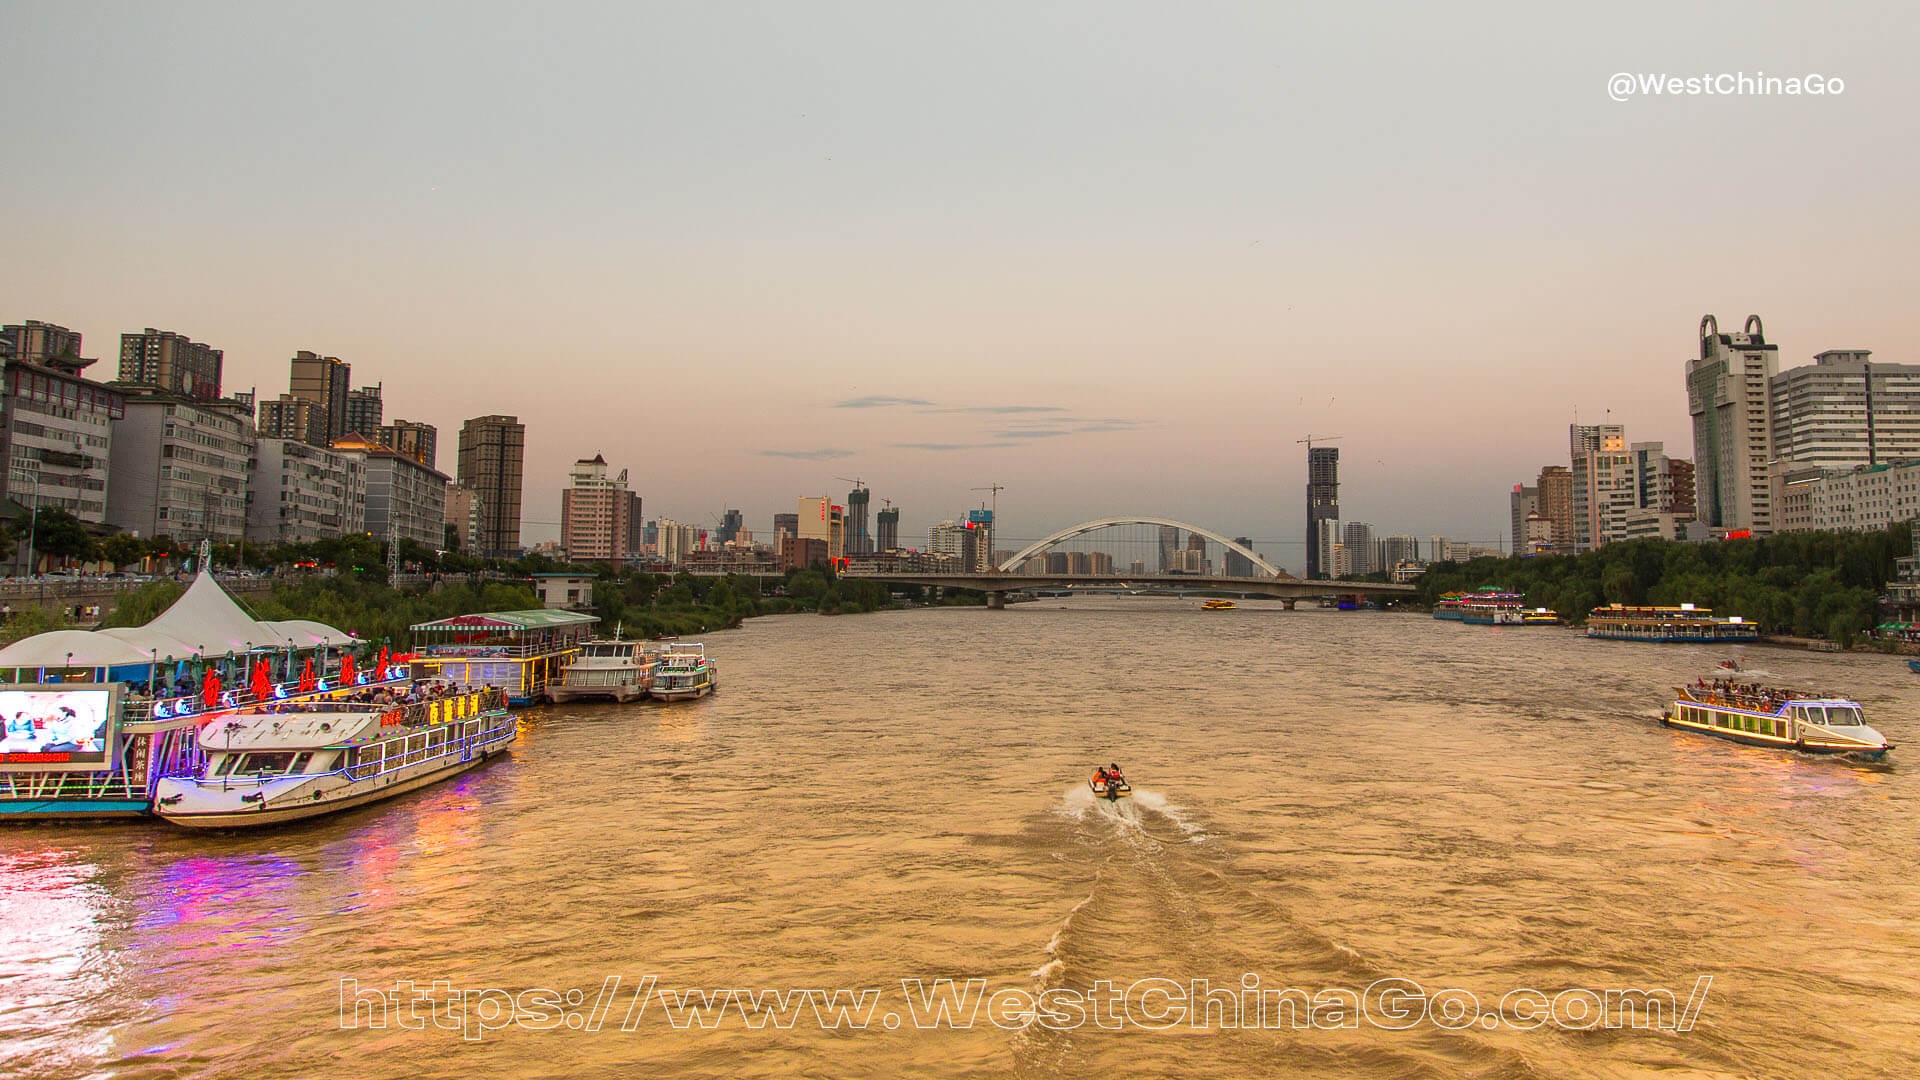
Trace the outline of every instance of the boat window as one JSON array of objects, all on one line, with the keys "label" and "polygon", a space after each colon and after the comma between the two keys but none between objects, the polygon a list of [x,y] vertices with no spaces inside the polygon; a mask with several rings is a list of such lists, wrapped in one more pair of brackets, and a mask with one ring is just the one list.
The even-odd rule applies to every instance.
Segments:
[{"label": "boat window", "polygon": [[231,773],[238,762],[240,755],[229,753],[222,756],[212,775],[217,776],[226,776]]},{"label": "boat window", "polygon": [[313,757],[312,752],[302,752],[295,756],[288,772],[292,774],[299,774],[303,772]]},{"label": "boat window", "polygon": [[1863,723],[1859,710],[1852,707],[1832,706],[1827,709],[1829,726],[1857,726]]},{"label": "boat window", "polygon": [[283,775],[289,770],[295,755],[290,752],[247,753],[239,771],[247,775],[268,776]]}]

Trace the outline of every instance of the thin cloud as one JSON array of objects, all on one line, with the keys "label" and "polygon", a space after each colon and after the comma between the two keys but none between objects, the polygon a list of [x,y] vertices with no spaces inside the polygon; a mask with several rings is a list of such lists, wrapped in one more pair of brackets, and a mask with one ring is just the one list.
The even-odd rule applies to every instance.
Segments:
[{"label": "thin cloud", "polygon": [[797,450],[763,450],[758,453],[763,456],[815,461],[838,459],[853,456],[854,452],[850,450],[829,449]]},{"label": "thin cloud", "polygon": [[932,402],[917,398],[871,395],[838,402],[833,407],[838,408],[857,409],[895,407],[924,407],[933,406]]},{"label": "thin cloud", "polygon": [[1074,433],[1064,429],[1025,429],[996,432],[995,437],[1004,440],[1014,440],[1034,438],[1046,438],[1066,436]]},{"label": "thin cloud", "polygon": [[999,405],[995,406],[973,406],[936,408],[930,411],[941,413],[953,413],[1007,415],[1035,413],[1058,413],[1067,411],[1064,407],[1021,405]]},{"label": "thin cloud", "polygon": [[991,443],[894,443],[893,447],[898,448],[942,452],[977,449],[996,448],[1003,444]]}]

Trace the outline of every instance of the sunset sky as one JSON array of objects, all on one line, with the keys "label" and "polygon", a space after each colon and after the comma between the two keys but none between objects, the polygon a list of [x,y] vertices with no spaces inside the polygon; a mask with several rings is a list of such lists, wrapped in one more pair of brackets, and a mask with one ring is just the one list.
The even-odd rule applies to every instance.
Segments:
[{"label": "sunset sky", "polygon": [[[1840,9],[1771,4],[1443,5],[1426,8],[1259,4],[120,4],[8,2],[0,86],[9,165],[1,174],[0,320],[42,319],[79,329],[111,378],[120,332],[154,325],[225,349],[227,389],[281,393],[296,349],[342,357],[359,383],[384,383],[388,416],[436,423],[447,473],[462,418],[506,411],[527,423],[527,543],[554,536],[567,463],[598,452],[631,472],[648,514],[701,523],[732,505],[760,532],[800,494],[844,494],[851,475],[904,506],[903,538],[978,503],[972,486],[999,482],[1004,537],[1033,537],[1086,518],[1140,511],[1240,534],[1298,573],[1307,433],[1343,435],[1342,515],[1391,531],[1494,540],[1507,534],[1507,490],[1565,456],[1568,422],[1609,420],[1692,457],[1682,372],[1704,312],[1733,327],[1757,311],[1789,364],[1838,346],[1917,363],[1919,15],[1903,4]],[[1613,73],[1838,75],[1842,95],[1609,98]]]}]

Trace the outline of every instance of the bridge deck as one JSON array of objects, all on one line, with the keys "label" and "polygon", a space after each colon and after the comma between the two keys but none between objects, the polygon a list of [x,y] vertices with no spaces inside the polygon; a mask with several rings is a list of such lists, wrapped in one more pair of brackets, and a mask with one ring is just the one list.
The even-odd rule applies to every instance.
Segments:
[{"label": "bridge deck", "polygon": [[846,575],[851,578],[897,584],[913,584],[996,592],[1071,585],[1128,586],[1149,586],[1237,592],[1289,598],[1342,595],[1411,596],[1417,591],[1414,585],[1349,581],[1262,577],[1216,577],[1176,574],[1029,574],[1005,573],[911,574],[866,573]]}]

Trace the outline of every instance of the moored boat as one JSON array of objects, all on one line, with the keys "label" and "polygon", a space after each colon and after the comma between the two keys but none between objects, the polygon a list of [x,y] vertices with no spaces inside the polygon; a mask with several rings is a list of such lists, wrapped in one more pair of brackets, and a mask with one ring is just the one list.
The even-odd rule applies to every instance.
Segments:
[{"label": "moored boat", "polygon": [[562,671],[574,661],[597,616],[572,611],[541,609],[474,613],[410,626],[417,649],[412,677],[419,682],[443,680],[461,685],[492,686],[505,690],[509,705],[530,705],[542,700],[551,684],[558,682]]},{"label": "moored boat", "polygon": [[717,683],[717,664],[705,655],[703,643],[676,643],[668,646],[655,669],[653,684],[649,692],[652,697],[663,700],[677,700],[697,698],[713,692]]},{"label": "moored boat", "polygon": [[1616,604],[1595,609],[1589,614],[1586,637],[1664,643],[1752,642],[1758,640],[1760,627],[1737,616],[1715,619],[1712,609],[1686,604],[1675,606],[1628,606]]},{"label": "moored boat", "polygon": [[1466,601],[1466,594],[1458,593],[1443,594],[1436,602],[1432,614],[1435,619],[1444,620],[1461,621],[1463,613],[1462,609]]},{"label": "moored boat", "polygon": [[1894,747],[1864,721],[1862,706],[1849,699],[1752,684],[1698,681],[1692,686],[1677,688],[1675,701],[1662,717],[1662,723],[1750,745],[1789,749],[1821,754],[1847,754],[1878,761]]},{"label": "moored boat", "polygon": [[[259,702],[310,702],[405,683],[406,668],[379,650],[379,658],[355,667],[354,652],[371,650],[348,633],[308,620],[256,621],[204,570],[165,612],[144,626],[93,631],[60,630],[29,637],[0,650],[0,669],[13,679],[0,695],[0,822],[151,817],[155,790],[162,779],[191,775],[202,764],[201,729]],[[201,546],[201,566],[207,566],[209,545]]]},{"label": "moored boat", "polygon": [[1201,610],[1214,611],[1234,610],[1237,606],[1233,600],[1210,599],[1203,602]]},{"label": "moored boat", "polygon": [[156,786],[154,813],[173,824],[196,828],[235,828],[280,824],[342,811],[418,789],[474,767],[501,753],[517,734],[517,719],[507,712],[504,691],[489,688],[442,695],[416,703],[388,705],[345,701],[262,705],[211,723],[200,733],[206,763],[191,776],[163,778]]},{"label": "moored boat", "polygon": [[549,701],[559,703],[581,700],[610,700],[621,703],[638,700],[651,689],[659,655],[648,650],[645,641],[613,640],[590,640],[583,645],[577,658],[563,669],[560,679],[547,685],[546,696]]},{"label": "moored boat", "polygon": [[1470,624],[1483,625],[1522,625],[1524,621],[1524,595],[1496,590],[1482,590],[1463,597],[1460,612],[1460,621]]}]

